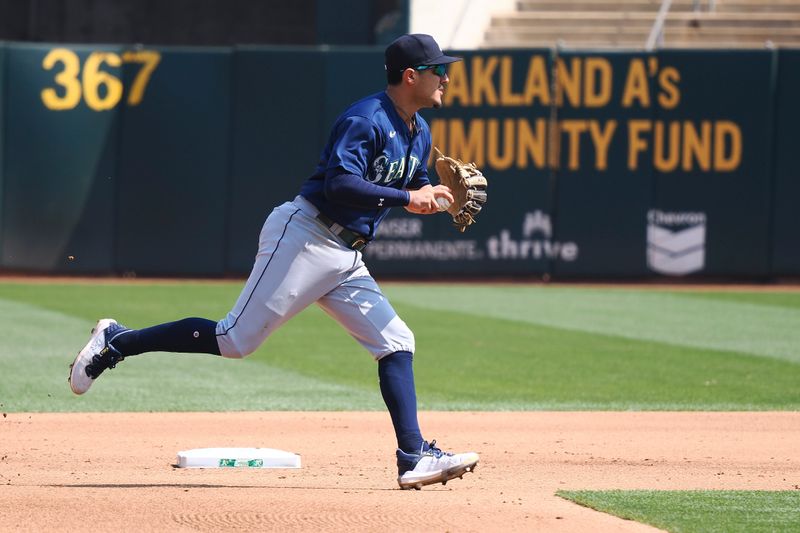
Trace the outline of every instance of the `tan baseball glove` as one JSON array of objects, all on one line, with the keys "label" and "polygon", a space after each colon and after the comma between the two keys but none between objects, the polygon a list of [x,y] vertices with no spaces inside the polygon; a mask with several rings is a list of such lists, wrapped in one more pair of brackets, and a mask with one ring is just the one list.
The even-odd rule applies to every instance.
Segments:
[{"label": "tan baseball glove", "polygon": [[480,170],[478,170],[474,163],[467,164],[458,159],[445,156],[435,147],[436,154],[435,167],[441,183],[451,189],[454,200],[450,205],[442,204],[442,210],[446,210],[452,217],[455,226],[463,233],[467,227],[475,222],[475,218],[481,210],[487,199],[487,180]]}]

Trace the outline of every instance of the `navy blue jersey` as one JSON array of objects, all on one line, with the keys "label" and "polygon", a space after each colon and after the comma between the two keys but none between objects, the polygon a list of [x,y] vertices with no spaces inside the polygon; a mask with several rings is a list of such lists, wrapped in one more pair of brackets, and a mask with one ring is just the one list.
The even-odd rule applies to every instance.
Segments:
[{"label": "navy blue jersey", "polygon": [[[373,208],[356,207],[342,203],[330,201],[326,194],[326,181],[343,174],[359,176],[368,183],[392,189],[386,192],[396,199],[399,191],[406,189],[417,189],[430,184],[427,171],[427,163],[431,148],[431,137],[428,125],[421,116],[415,114],[416,128],[412,135],[385,92],[381,92],[369,96],[351,105],[335,122],[314,174],[303,184],[300,193],[331,219],[349,229],[372,239],[378,225],[388,212],[390,206],[383,204],[382,198],[377,198]],[[391,205],[401,205],[396,201]]]}]

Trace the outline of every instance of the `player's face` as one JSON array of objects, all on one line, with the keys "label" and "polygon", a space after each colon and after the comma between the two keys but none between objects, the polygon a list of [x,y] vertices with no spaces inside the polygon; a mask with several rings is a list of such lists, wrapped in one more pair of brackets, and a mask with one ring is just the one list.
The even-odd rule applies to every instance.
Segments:
[{"label": "player's face", "polygon": [[421,107],[431,107],[438,108],[442,106],[442,99],[446,86],[449,82],[449,78],[447,75],[445,65],[438,68],[427,68],[423,70],[418,70],[419,77],[418,90],[417,94],[419,98]]}]

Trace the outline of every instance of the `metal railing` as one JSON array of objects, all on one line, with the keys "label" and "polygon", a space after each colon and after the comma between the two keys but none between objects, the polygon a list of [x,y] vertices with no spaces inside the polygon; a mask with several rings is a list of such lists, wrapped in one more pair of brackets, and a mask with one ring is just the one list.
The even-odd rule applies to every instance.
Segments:
[{"label": "metal railing", "polygon": [[[664,25],[673,0],[663,0],[645,45],[646,51],[651,51],[663,45],[664,37]],[[709,12],[713,12],[716,8],[716,0],[693,0],[693,11],[698,12],[704,11]]]},{"label": "metal railing", "polygon": [[[663,0],[644,48],[648,51],[652,51],[658,46],[660,47],[663,43],[663,29],[666,18],[672,3],[672,0]],[[695,0],[696,4],[701,0]]]}]

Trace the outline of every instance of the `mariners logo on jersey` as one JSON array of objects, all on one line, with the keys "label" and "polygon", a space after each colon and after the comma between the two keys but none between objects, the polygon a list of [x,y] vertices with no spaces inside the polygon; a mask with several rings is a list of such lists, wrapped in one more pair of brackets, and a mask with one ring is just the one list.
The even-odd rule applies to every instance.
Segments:
[{"label": "mariners logo on jersey", "polygon": [[335,121],[314,173],[306,181],[299,193],[332,220],[354,232],[372,239],[378,226],[388,212],[389,207],[402,205],[396,201],[399,197],[408,198],[402,194],[395,194],[391,201],[379,193],[374,199],[374,204],[367,207],[330,201],[326,187],[336,175],[346,174],[362,179],[367,185],[391,188],[398,192],[404,189],[417,189],[430,184],[426,165],[430,152],[430,130],[423,117],[415,116],[415,130],[411,132],[396,110],[392,101],[384,91],[369,96],[353,104]]},{"label": "mariners logo on jersey", "polygon": [[396,160],[390,161],[386,154],[382,154],[373,161],[370,174],[366,180],[379,185],[386,185],[394,182],[399,179],[404,179],[414,175],[420,163],[419,158],[413,155],[409,159],[409,171],[405,173],[406,158],[401,158]]}]

